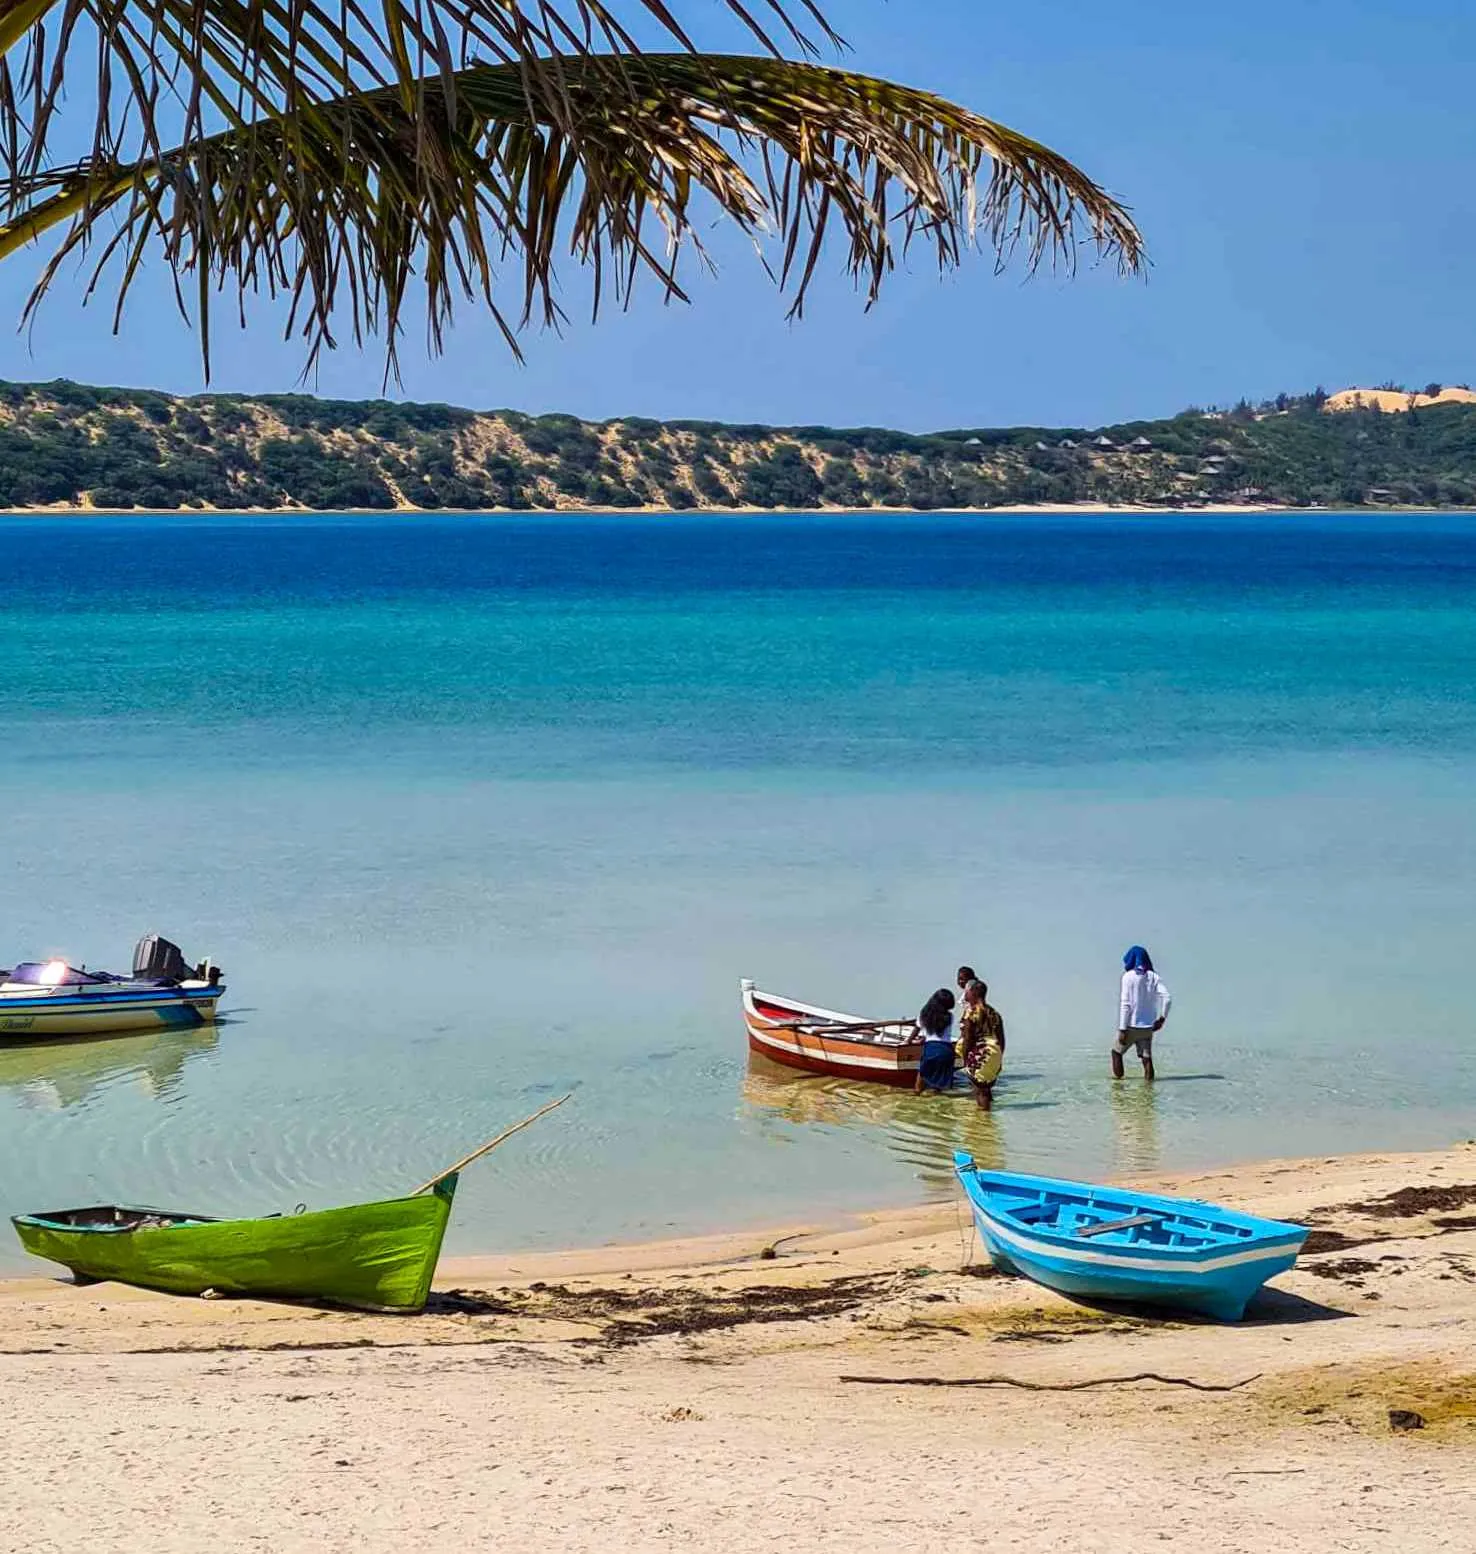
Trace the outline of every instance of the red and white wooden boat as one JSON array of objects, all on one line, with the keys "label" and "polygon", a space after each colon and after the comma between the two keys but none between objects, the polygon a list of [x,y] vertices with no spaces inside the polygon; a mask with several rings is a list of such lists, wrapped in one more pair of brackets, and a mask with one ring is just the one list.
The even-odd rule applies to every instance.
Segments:
[{"label": "red and white wooden boat", "polygon": [[750,1050],[779,1063],[811,1073],[909,1087],[915,1083],[922,1047],[913,1021],[867,1022],[861,1017],[798,1002],[757,990],[750,979],[740,982]]}]

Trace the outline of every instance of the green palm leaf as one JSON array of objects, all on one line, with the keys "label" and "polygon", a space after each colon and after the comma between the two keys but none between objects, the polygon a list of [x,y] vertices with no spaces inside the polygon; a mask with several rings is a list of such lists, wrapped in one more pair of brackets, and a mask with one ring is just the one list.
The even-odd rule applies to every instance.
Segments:
[{"label": "green palm leaf", "polygon": [[946,269],[977,236],[1003,261],[1018,251],[1029,269],[1047,260],[1073,265],[1082,238],[1128,271],[1143,264],[1140,236],[1126,210],[1071,163],[1038,143],[931,94],[845,71],[774,57],[571,52],[452,68],[323,97],[318,90],[355,70],[325,49],[296,99],[266,111],[270,90],[251,101],[206,84],[207,109],[227,127],[123,160],[105,147],[80,163],[42,173],[12,160],[10,218],[0,229],[0,257],[50,233],[57,244],[30,300],[34,308],[65,259],[102,237],[92,285],[115,260],[120,308],[146,251],[157,246],[178,278],[193,274],[207,360],[210,295],[222,286],[287,294],[311,362],[345,316],[356,338],[382,329],[392,361],[412,283],[424,288],[430,344],[438,349],[457,299],[482,298],[516,351],[516,330],[534,316],[553,323],[562,316],[555,274],[565,254],[590,268],[594,308],[608,295],[623,301],[643,271],[670,296],[684,296],[677,263],[685,249],[702,254],[692,223],[705,204],[768,246],[771,267],[799,312],[831,230],[869,302],[908,245],[920,241]]}]

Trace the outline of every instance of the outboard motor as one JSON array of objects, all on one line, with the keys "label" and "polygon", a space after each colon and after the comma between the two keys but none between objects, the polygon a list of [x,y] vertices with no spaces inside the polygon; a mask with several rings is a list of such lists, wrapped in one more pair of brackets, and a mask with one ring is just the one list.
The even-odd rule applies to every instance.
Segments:
[{"label": "outboard motor", "polygon": [[133,961],[133,976],[141,980],[166,980],[178,982],[187,979],[191,973],[178,946],[156,934],[147,934],[137,943]]}]

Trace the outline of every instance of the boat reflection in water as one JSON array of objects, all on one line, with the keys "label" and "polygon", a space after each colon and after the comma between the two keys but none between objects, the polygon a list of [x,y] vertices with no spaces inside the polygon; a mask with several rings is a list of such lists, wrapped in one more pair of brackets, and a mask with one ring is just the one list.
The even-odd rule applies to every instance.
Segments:
[{"label": "boat reflection in water", "polygon": [[56,1111],[84,1104],[104,1089],[132,1083],[153,1099],[166,1100],[179,1088],[181,1074],[191,1059],[214,1050],[220,1041],[216,1024],[210,1024],[83,1041],[74,1038],[29,1043],[23,1046],[0,1046],[0,1090],[14,1091],[19,1104],[35,1110]]},{"label": "boat reflection in water", "polygon": [[872,1134],[916,1174],[919,1181],[940,1197],[952,1196],[955,1188],[953,1153],[961,1148],[992,1168],[1002,1167],[1004,1151],[997,1113],[983,1113],[975,1103],[972,1091],[962,1086],[946,1096],[919,1096],[894,1088],[843,1079],[822,1077],[798,1078],[791,1070],[751,1053],[742,1091],[746,1108],[760,1122],[825,1127]]}]

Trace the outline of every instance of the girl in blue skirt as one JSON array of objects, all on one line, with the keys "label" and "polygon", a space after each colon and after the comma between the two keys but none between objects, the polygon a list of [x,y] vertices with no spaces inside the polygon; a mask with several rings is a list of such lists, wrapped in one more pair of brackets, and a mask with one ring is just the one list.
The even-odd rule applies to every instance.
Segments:
[{"label": "girl in blue skirt", "polygon": [[917,1031],[924,1044],[915,1085],[915,1093],[947,1091],[952,1087],[955,1061],[952,1025],[955,995],[947,988],[939,988],[924,1004],[916,1020]]}]

